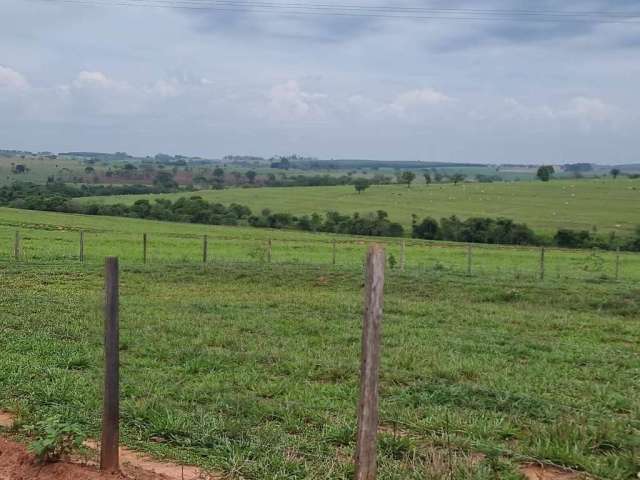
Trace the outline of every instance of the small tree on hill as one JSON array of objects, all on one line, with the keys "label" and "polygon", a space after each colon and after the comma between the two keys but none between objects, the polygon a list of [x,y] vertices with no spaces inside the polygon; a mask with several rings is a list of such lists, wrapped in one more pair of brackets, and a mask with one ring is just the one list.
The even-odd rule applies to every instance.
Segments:
[{"label": "small tree on hill", "polygon": [[451,178],[452,182],[453,180],[454,185],[456,185],[466,179],[466,175],[459,173],[455,173]]},{"label": "small tree on hill", "polygon": [[405,171],[401,173],[400,178],[400,179],[402,183],[406,183],[408,188],[410,188],[411,184],[415,179],[416,177],[415,173],[414,173],[410,171]]},{"label": "small tree on hill", "polygon": [[432,183],[432,179],[430,173],[426,172],[423,174],[425,180],[425,184],[428,185]]},{"label": "small tree on hill", "polygon": [[250,184],[254,184],[257,174],[255,171],[251,170],[250,170],[245,173],[245,174]]},{"label": "small tree on hill", "polygon": [[621,172],[620,169],[616,168],[612,168],[610,172],[611,176],[615,179],[619,176]]},{"label": "small tree on hill", "polygon": [[359,178],[354,181],[354,187],[357,193],[359,194],[364,191],[371,186],[368,180],[364,178]]},{"label": "small tree on hill", "polygon": [[548,182],[551,178],[552,176],[555,172],[554,167],[549,165],[545,165],[538,168],[537,172],[537,176],[540,180],[544,182]]}]

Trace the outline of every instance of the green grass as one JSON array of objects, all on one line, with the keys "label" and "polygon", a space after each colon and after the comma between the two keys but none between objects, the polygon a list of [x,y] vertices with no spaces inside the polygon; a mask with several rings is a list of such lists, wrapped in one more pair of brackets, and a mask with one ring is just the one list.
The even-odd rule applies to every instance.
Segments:
[{"label": "green grass", "polygon": [[[148,259],[149,263],[180,264],[185,263],[198,264],[202,262],[203,236],[208,236],[208,259],[215,262],[262,263],[266,261],[267,240],[272,239],[272,262],[302,265],[327,265],[332,263],[334,240],[336,244],[336,262],[339,267],[361,268],[367,243],[382,242],[399,269],[401,257],[401,240],[397,239],[347,236],[308,233],[291,230],[272,230],[243,227],[209,226],[95,216],[74,215],[0,208],[0,261],[13,261],[15,233],[20,232],[20,261],[35,263],[43,262],[74,263],[79,261],[79,232],[84,230],[85,246],[85,260],[90,263],[101,263],[106,255],[118,256],[126,264],[141,264],[143,254],[142,235],[148,233]],[[538,279],[540,268],[540,249],[534,248],[474,245],[472,252],[472,274],[487,277]],[[545,275],[547,279],[572,278],[595,281],[612,280],[615,276],[616,252],[577,250],[547,249],[545,255]],[[431,242],[407,239],[405,251],[406,270],[418,272],[425,271],[467,273],[468,247],[462,244]],[[619,267],[619,279],[628,281],[640,280],[640,255],[632,253],[621,253]]]},{"label": "green grass", "polygon": [[[629,284],[566,283],[535,285],[525,281],[487,282],[455,276],[390,274],[386,286],[381,392],[380,479],[447,478],[452,457],[457,478],[515,478],[516,463],[533,458],[570,466],[604,478],[632,479],[640,466],[637,455],[640,408],[638,381],[639,333],[635,313],[640,305],[640,291]],[[189,267],[124,267],[121,277],[122,435],[125,445],[228,474],[232,478],[349,478],[354,444],[362,292],[360,272],[320,267],[304,269],[289,265],[211,265],[207,272]],[[2,348],[0,362],[0,407],[18,410],[26,422],[59,413],[94,436],[99,435],[101,368],[101,271],[94,267],[21,267],[2,266],[0,308]],[[472,467],[469,456],[484,452],[488,458]]]},{"label": "green grass", "polygon": [[[351,186],[339,187],[311,187],[209,190],[194,193],[208,200],[229,204],[234,202],[249,205],[255,212],[267,207],[276,212],[286,212],[297,214],[323,213],[329,210],[336,210],[344,213],[386,210],[392,220],[410,227],[412,214],[438,218],[454,215],[464,218],[475,216],[505,217],[526,223],[537,231],[552,235],[559,228],[585,229],[602,233],[615,232],[621,235],[629,234],[638,224],[637,206],[640,202],[640,182],[623,178],[615,180],[559,180],[548,182],[500,182],[488,184],[461,184],[415,185],[409,189],[400,185],[374,186],[360,195]],[[80,203],[131,203],[140,198],[167,198],[174,199],[191,194],[178,193],[164,195],[124,196],[78,199]]]},{"label": "green grass", "polygon": [[[121,322],[122,436],[124,444],[158,456],[194,464],[240,479],[285,478],[347,479],[352,477],[362,309],[362,262],[366,241],[358,238],[229,227],[216,227],[0,209],[0,409],[14,410],[28,423],[58,413],[96,438],[99,432],[102,347],[102,260],[105,255],[121,256]],[[639,470],[640,406],[640,331],[638,327],[640,255],[624,255],[621,281],[611,280],[611,254],[551,250],[545,282],[537,280],[538,251],[531,249],[476,247],[473,274],[467,277],[465,248],[417,241],[407,246],[407,272],[387,271],[381,385],[380,479],[517,479],[517,464],[535,459],[567,466],[610,480],[633,479]],[[9,257],[16,227],[24,238],[25,256],[17,263]],[[205,270],[200,266],[201,237],[209,234],[211,259]],[[87,263],[80,265],[77,258],[78,230],[86,231]],[[141,232],[149,232],[151,264],[141,265]],[[272,265],[260,259],[267,238],[274,238]],[[339,245],[338,266],[330,265],[333,238]],[[388,241],[387,252],[399,255],[398,240]],[[605,268],[593,270],[601,258],[608,260]],[[557,264],[570,274],[556,275]]]},{"label": "green grass", "polygon": [[[73,176],[84,176],[84,166],[81,161],[60,157],[56,159],[51,159],[38,156],[26,156],[22,158],[18,156],[6,157],[0,156],[0,187],[17,181],[44,184],[49,176],[55,176],[57,177],[61,175],[65,178],[69,178]],[[23,164],[30,170],[23,174],[18,174],[12,173],[12,164]]]}]

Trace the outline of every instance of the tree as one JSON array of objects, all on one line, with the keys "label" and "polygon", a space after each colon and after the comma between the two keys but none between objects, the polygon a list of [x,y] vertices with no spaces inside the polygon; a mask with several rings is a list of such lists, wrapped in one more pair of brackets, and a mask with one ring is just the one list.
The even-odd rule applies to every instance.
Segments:
[{"label": "tree", "polygon": [[370,185],[369,181],[365,178],[357,178],[354,182],[354,187],[357,193],[359,194],[364,191],[368,188],[370,187]]},{"label": "tree", "polygon": [[249,181],[250,184],[254,184],[257,174],[255,171],[251,170],[250,170],[246,172],[245,175]]},{"label": "tree", "polygon": [[411,183],[415,180],[416,176],[413,172],[409,171],[405,171],[401,173],[400,178],[399,178],[402,183],[406,183],[408,188],[410,188]]},{"label": "tree", "polygon": [[431,240],[436,239],[438,235],[439,230],[439,226],[438,221],[430,217],[426,217],[421,223],[415,223],[412,227],[412,237],[417,238]]},{"label": "tree", "polygon": [[456,185],[466,179],[466,175],[459,173],[455,173],[451,178],[452,182],[453,180],[454,185]]},{"label": "tree", "polygon": [[619,174],[620,175],[621,172],[620,169],[616,168],[614,168],[610,170],[611,177],[612,175],[615,180]]},{"label": "tree", "polygon": [[555,172],[554,167],[549,165],[543,165],[537,170],[537,174],[536,174],[539,179],[544,182],[548,182],[551,178],[552,176]]},{"label": "tree", "polygon": [[216,177],[220,178],[224,177],[224,170],[220,167],[216,167],[213,172],[213,175]]},{"label": "tree", "polygon": [[432,183],[432,179],[430,173],[426,172],[424,172],[423,175],[424,176],[426,185],[428,185]]},{"label": "tree", "polygon": [[84,170],[86,174],[89,174],[94,173],[95,169],[93,167],[89,166],[86,166]]}]

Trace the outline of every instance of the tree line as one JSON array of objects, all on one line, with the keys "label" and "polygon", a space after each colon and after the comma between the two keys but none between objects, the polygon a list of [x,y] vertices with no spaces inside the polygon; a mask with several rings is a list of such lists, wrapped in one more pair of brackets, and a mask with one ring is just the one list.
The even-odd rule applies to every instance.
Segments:
[{"label": "tree line", "polygon": [[[138,200],[133,205],[117,204],[82,204],[71,201],[76,197],[144,193],[166,193],[163,188],[138,185],[126,186],[105,186],[85,185],[77,187],[59,183],[43,185],[27,183],[16,183],[0,188],[0,205],[16,208],[94,215],[114,216],[211,225],[242,225],[260,228],[291,229],[314,232],[323,232],[369,236],[404,237],[406,232],[402,225],[389,219],[388,213],[382,210],[371,213],[345,215],[332,210],[322,215],[315,213],[299,215],[271,211],[268,207],[255,214],[249,207],[234,203],[227,206],[219,203],[209,202],[198,196],[182,197],[174,202],[168,199]],[[559,229],[551,239],[538,235],[524,223],[518,223],[506,218],[473,217],[462,220],[455,215],[437,220],[431,217],[420,219],[414,214],[410,234],[416,239],[493,244],[524,245],[552,245],[568,248],[592,248],[640,251],[640,225],[630,239],[617,239],[613,234],[606,238],[599,237],[586,230]]]}]

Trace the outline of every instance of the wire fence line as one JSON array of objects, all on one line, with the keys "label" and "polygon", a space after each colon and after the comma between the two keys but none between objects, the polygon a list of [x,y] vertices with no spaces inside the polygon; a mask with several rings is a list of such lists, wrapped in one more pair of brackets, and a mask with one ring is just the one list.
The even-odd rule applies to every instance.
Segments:
[{"label": "wire fence line", "polygon": [[471,244],[377,237],[309,236],[305,238],[290,238],[283,231],[260,232],[261,236],[273,232],[273,237],[259,238],[244,236],[186,234],[182,233],[157,233],[97,232],[79,229],[65,230],[30,228],[18,230],[0,227],[0,264],[16,263],[47,266],[71,264],[100,264],[106,256],[118,256],[124,265],[169,265],[276,264],[303,266],[330,266],[349,269],[361,269],[364,252],[370,243],[382,243],[386,249],[389,270],[417,274],[429,272],[451,273],[472,276],[510,278],[540,281],[570,279],[593,281],[640,281],[640,255],[636,253],[594,250],[573,250],[543,247]]}]

